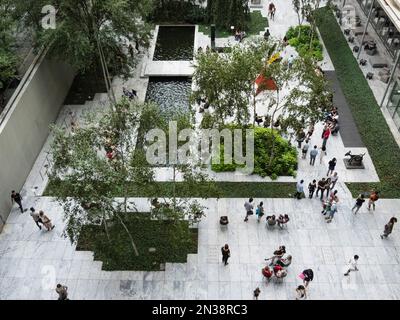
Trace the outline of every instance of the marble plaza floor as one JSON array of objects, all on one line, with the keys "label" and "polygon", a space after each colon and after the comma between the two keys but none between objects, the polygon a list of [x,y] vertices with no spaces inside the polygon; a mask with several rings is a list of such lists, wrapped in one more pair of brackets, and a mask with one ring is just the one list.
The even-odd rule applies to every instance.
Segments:
[{"label": "marble plaza floor", "polygon": [[[120,271],[102,271],[102,262],[95,260],[92,252],[76,250],[62,234],[64,226],[62,209],[54,199],[40,196],[47,184],[46,167],[50,163],[47,155],[51,136],[44,146],[22,191],[25,208],[33,207],[44,210],[57,226],[52,232],[39,231],[28,212],[22,214],[14,207],[0,236],[0,299],[56,299],[55,285],[59,282],[68,286],[70,299],[76,300],[81,299],[214,299],[219,300],[242,299],[252,299],[255,287],[261,288],[260,300],[291,300],[295,298],[295,288],[302,283],[298,276],[304,269],[313,268],[315,276],[308,290],[308,298],[314,300],[359,299],[400,299],[400,234],[395,226],[393,234],[386,240],[379,238],[384,226],[392,216],[398,216],[399,200],[378,200],[376,212],[366,210],[365,204],[356,217],[351,211],[354,201],[344,182],[367,182],[380,181],[368,153],[365,160],[366,170],[346,170],[341,159],[349,149],[356,153],[369,151],[365,148],[345,148],[340,134],[328,140],[328,155],[321,164],[311,167],[306,160],[299,159],[298,179],[308,181],[326,176],[327,163],[334,155],[339,159],[337,169],[340,178],[337,186],[339,198],[338,211],[332,223],[327,224],[321,213],[321,202],[317,199],[255,199],[256,204],[263,200],[266,215],[288,214],[291,220],[283,230],[267,228],[264,220],[258,224],[254,216],[245,224],[243,203],[246,199],[218,199],[198,200],[208,207],[206,216],[199,225],[199,240],[198,253],[188,255],[187,263],[167,263],[165,271],[156,272]],[[279,245],[286,245],[287,253],[293,256],[293,263],[288,269],[288,276],[281,282],[274,281],[266,282],[260,273],[265,261]],[[288,0],[275,0],[277,11],[274,21],[270,22],[271,35],[281,39],[290,25],[296,25],[297,18]],[[148,55],[144,55],[132,78],[125,82],[120,79],[114,80],[113,85],[118,97],[122,91],[122,86],[134,87],[138,92],[139,100],[144,101],[148,79],[142,73],[148,62]],[[106,106],[108,102],[107,95],[98,93],[93,101],[83,106],[64,106],[57,123],[68,125],[68,112],[73,109],[80,118],[85,112]],[[238,176],[231,174],[213,174],[217,181],[270,181],[254,176]],[[360,255],[359,272],[351,273],[349,277],[343,277],[345,264],[355,254]],[[231,258],[227,267],[222,264],[220,248],[226,243],[231,247]],[[166,182],[172,178],[168,169],[159,169],[156,174],[157,180]],[[148,198],[132,199],[140,210],[149,210]],[[225,229],[221,229],[218,218],[222,215],[228,215],[231,224]],[[323,70],[334,70],[327,53],[322,64]],[[320,144],[321,125],[319,123],[311,143]],[[209,39],[197,33],[197,46],[204,46]],[[267,16],[266,7],[269,1],[263,0],[262,15]],[[218,45],[225,45],[233,39],[220,39]],[[278,181],[297,181],[290,177],[280,177]],[[292,52],[290,47],[286,55]]]}]

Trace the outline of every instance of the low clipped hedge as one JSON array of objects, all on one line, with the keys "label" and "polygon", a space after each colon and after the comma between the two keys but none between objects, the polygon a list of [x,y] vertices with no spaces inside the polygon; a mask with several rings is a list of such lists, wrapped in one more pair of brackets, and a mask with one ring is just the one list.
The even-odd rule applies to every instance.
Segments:
[{"label": "low clipped hedge", "polygon": [[356,60],[343,35],[331,9],[325,7],[317,10],[316,14],[318,27],[323,40],[333,63],[343,92],[348,102],[359,132],[368,150],[380,179],[380,183],[348,183],[347,185],[355,198],[361,192],[373,189],[381,191],[381,198],[400,198],[400,149],[391,132],[363,73],[360,69]]},{"label": "low clipped hedge", "polygon": [[[258,127],[254,127],[254,170],[253,174],[259,175],[262,177],[268,176],[275,180],[280,176],[296,176],[297,164],[297,149],[291,146],[287,140],[283,138],[276,132],[268,128]],[[230,164],[224,164],[223,159],[223,145],[221,145],[220,164],[212,164],[212,170],[216,172],[232,172],[244,165],[238,165],[234,163]],[[275,139],[275,153],[271,165],[270,164],[271,152],[273,143],[273,139]]]},{"label": "low clipped hedge", "polygon": [[[323,61],[323,47],[319,40],[318,36],[316,33],[312,42],[311,42],[311,27],[308,25],[300,25],[302,26],[290,27],[286,34],[289,44],[295,48],[301,57],[311,57],[319,61]],[[312,46],[310,48],[310,41]]]}]

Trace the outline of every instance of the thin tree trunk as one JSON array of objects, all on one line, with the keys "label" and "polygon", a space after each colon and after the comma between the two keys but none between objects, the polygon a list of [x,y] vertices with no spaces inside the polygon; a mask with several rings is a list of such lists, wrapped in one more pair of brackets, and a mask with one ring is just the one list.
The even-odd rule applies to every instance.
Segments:
[{"label": "thin tree trunk", "polygon": [[111,241],[110,238],[109,232],[105,216],[103,214],[103,222],[104,226],[108,241],[110,242]]},{"label": "thin tree trunk", "polygon": [[136,256],[139,256],[139,253],[135,244],[132,236],[129,230],[126,225],[123,221],[123,219],[119,216],[118,212],[116,215],[120,221],[125,230],[129,237],[130,238],[132,247],[134,252]]}]

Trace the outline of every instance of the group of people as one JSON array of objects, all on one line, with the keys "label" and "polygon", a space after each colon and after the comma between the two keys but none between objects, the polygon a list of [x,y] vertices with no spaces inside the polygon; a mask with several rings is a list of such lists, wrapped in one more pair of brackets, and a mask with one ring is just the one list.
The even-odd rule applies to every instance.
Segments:
[{"label": "group of people", "polygon": [[[277,225],[282,229],[284,225],[288,223],[290,219],[288,215],[286,214],[280,214],[277,219],[275,215],[266,216],[266,220],[267,226],[272,227],[276,226]],[[251,198],[249,200],[244,203],[246,214],[244,221],[244,222],[248,222],[248,217],[254,214],[254,200],[255,199]],[[262,217],[265,215],[264,207],[264,203],[261,201],[257,206],[255,211],[257,218],[257,222],[260,222]]]},{"label": "group of people", "polygon": [[278,249],[274,251],[273,256],[270,258],[265,259],[265,261],[272,261],[262,269],[262,275],[269,281],[274,275],[278,279],[282,279],[287,276],[288,272],[287,269],[292,262],[292,256],[288,254],[285,258],[286,250],[285,245],[281,245]]},{"label": "group of people", "polygon": [[137,98],[137,91],[133,89],[129,90],[125,87],[123,87],[123,95],[129,99],[130,100],[135,100],[133,99]]},{"label": "group of people", "polygon": [[236,29],[235,36],[235,40],[241,42],[242,42],[242,41],[246,36],[246,32],[244,31],[242,31],[238,29],[237,31]]}]

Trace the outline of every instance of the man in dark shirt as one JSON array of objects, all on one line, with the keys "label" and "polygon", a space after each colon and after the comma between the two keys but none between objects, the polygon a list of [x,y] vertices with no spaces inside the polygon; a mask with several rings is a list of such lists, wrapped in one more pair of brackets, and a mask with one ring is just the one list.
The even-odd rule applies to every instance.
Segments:
[{"label": "man in dark shirt", "polygon": [[360,194],[358,198],[356,199],[356,203],[352,209],[352,212],[355,208],[357,210],[353,213],[356,214],[357,214],[357,213],[360,209],[362,205],[365,201],[365,199],[363,198],[365,198],[364,194]]},{"label": "man in dark shirt", "polygon": [[21,211],[22,214],[24,211],[22,204],[22,198],[20,194],[15,192],[15,190],[14,189],[11,193],[11,197],[12,205],[14,202],[17,203]]},{"label": "man in dark shirt", "polygon": [[321,200],[323,199],[323,195],[325,190],[325,185],[326,183],[325,178],[321,178],[323,179],[318,181],[316,196],[318,197],[318,193],[321,192]]}]

